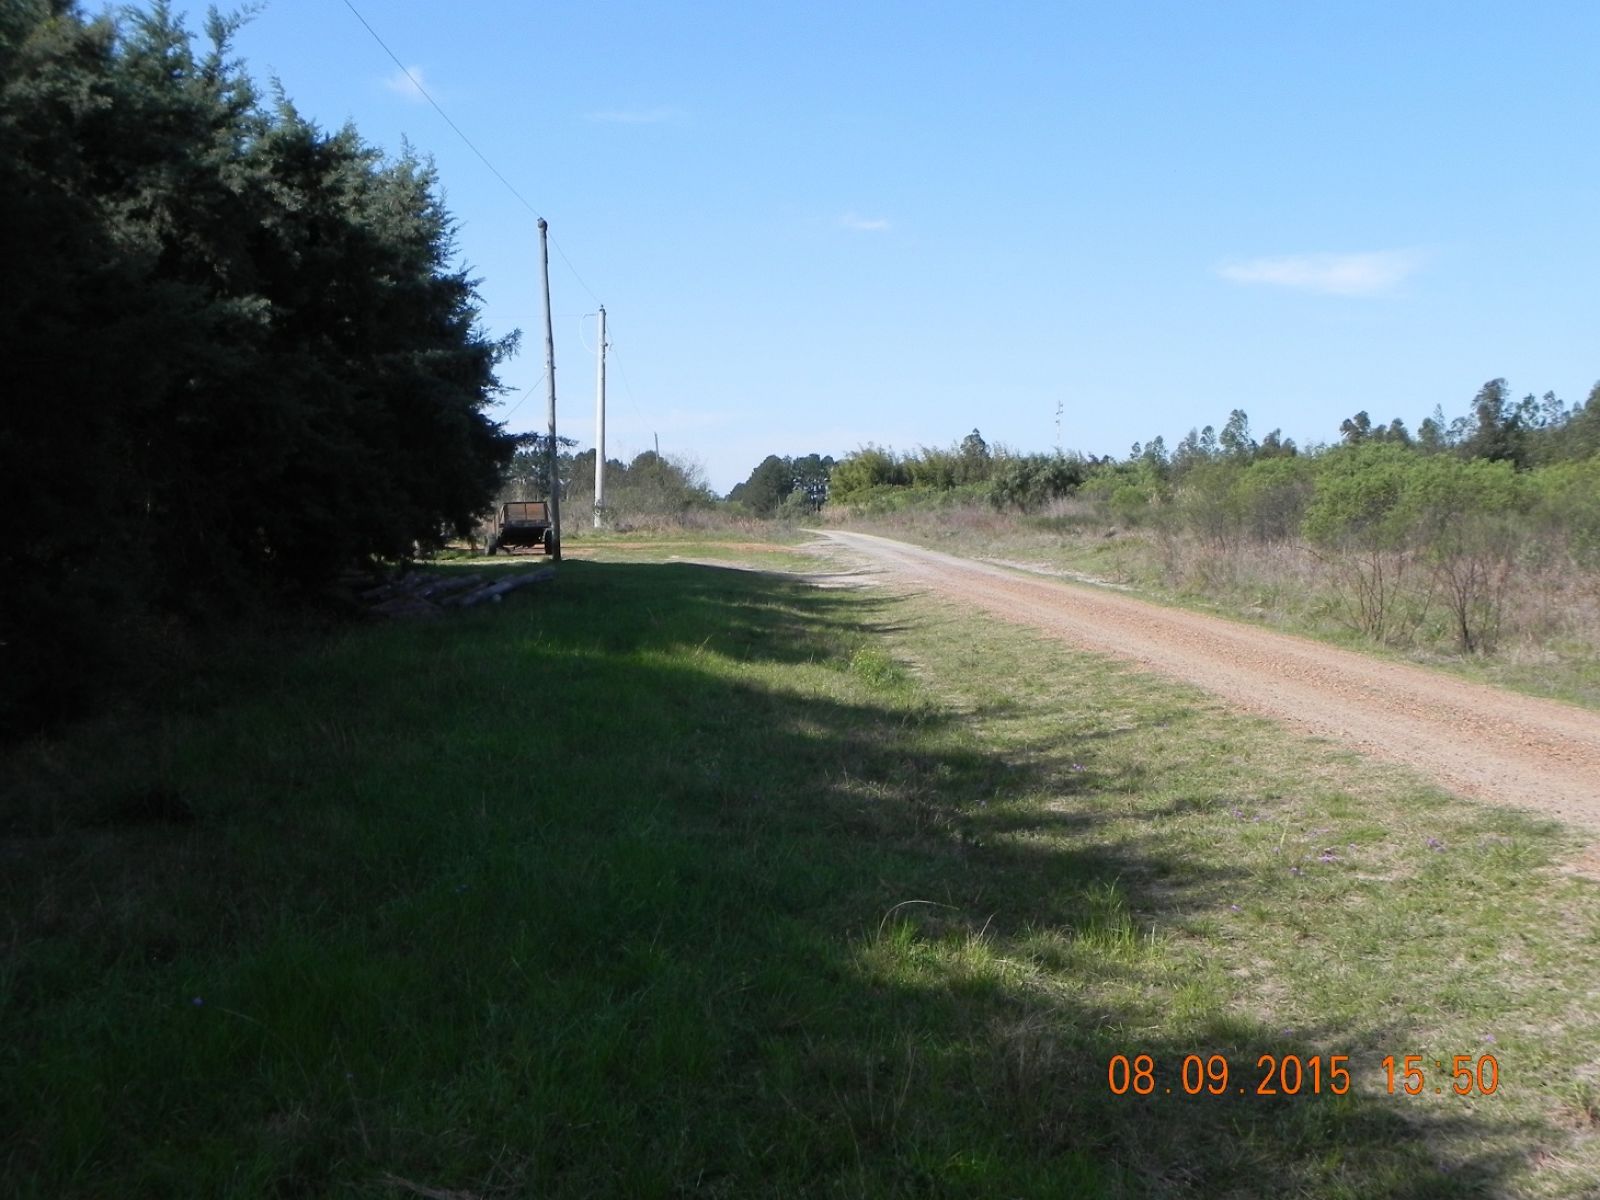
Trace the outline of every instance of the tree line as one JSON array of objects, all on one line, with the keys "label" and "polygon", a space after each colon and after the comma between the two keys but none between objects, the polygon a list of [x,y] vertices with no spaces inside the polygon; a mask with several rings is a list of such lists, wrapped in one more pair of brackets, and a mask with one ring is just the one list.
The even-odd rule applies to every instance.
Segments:
[{"label": "tree line", "polygon": [[802,516],[818,512],[829,501],[831,480],[836,461],[833,457],[813,454],[790,457],[770,455],[754,468],[750,476],[730,491],[726,499],[735,510],[763,517],[785,514]]},{"label": "tree line", "polygon": [[1276,547],[1307,556],[1331,587],[1347,624],[1377,641],[1396,641],[1443,619],[1456,649],[1471,653],[1495,648],[1513,595],[1586,591],[1600,592],[1600,385],[1571,407],[1550,393],[1514,400],[1505,379],[1494,379],[1479,389],[1468,412],[1448,421],[1438,409],[1411,433],[1400,419],[1378,425],[1363,411],[1341,422],[1338,441],[1302,449],[1276,430],[1257,440],[1245,412],[1235,409],[1221,428],[1192,429],[1169,450],[1162,436],[1134,445],[1124,459],[990,452],[976,430],[951,450],[898,455],[870,445],[843,459],[834,472],[834,496],[866,510],[965,497],[1023,513],[1036,513],[1058,499],[1076,506],[1067,521],[1112,520],[1165,538],[1176,562],[1178,543],[1199,549],[1185,560],[1212,574]]},{"label": "tree line", "polygon": [[1493,381],[1481,391],[1471,420],[1423,422],[1418,437],[1407,437],[1398,421],[1375,429],[1359,415],[1343,423],[1341,441],[1311,454],[1278,458],[1211,458],[1165,475],[1121,463],[1090,496],[1099,495],[1122,518],[1205,547],[1210,570],[1276,546],[1310,555],[1337,598],[1346,624],[1377,641],[1411,640],[1444,614],[1455,649],[1469,654],[1495,649],[1514,597],[1544,596],[1553,611],[1566,604],[1558,597],[1592,590],[1600,569],[1600,455],[1591,450],[1600,412],[1594,398],[1575,411],[1502,405],[1502,381]]},{"label": "tree line", "polygon": [[905,454],[871,444],[845,457],[833,468],[830,497],[841,505],[894,507],[932,498],[950,501],[962,498],[985,498],[998,506],[1030,511],[1053,499],[1074,494],[1099,460],[1074,454],[1019,453],[1003,446],[991,446],[976,428],[949,448],[921,447]]},{"label": "tree line", "polygon": [[[612,525],[625,525],[637,519],[682,517],[691,513],[709,513],[719,503],[699,467],[691,461],[648,450],[635,455],[629,462],[608,458],[605,467],[605,512]],[[516,435],[517,448],[504,474],[500,494],[502,499],[521,500],[541,499],[550,495],[549,476],[548,435],[533,433]],[[593,512],[597,453],[594,448],[576,452],[577,441],[559,436],[556,469],[564,515],[586,519]]]},{"label": "tree line", "polygon": [[247,606],[313,595],[351,563],[406,556],[469,529],[494,495],[516,445],[485,413],[498,390],[494,366],[516,347],[480,330],[475,282],[459,263],[433,166],[409,151],[388,159],[350,127],[324,131],[300,115],[279,88],[263,97],[229,49],[238,20],[212,14],[199,45],[166,4],[88,18],[69,0],[14,0],[0,7],[0,311],[0,344],[9,386],[0,431],[0,729],[29,729],[79,707],[117,664],[177,625]]}]

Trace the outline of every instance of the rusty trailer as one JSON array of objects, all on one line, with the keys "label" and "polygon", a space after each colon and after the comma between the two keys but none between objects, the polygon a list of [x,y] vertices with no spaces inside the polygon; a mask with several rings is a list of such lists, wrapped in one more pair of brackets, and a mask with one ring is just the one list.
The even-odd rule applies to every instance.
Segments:
[{"label": "rusty trailer", "polygon": [[548,555],[554,555],[556,548],[556,537],[547,501],[509,501],[502,503],[495,514],[494,525],[487,544],[487,553],[492,556],[502,550],[509,553],[516,550],[542,550]]}]

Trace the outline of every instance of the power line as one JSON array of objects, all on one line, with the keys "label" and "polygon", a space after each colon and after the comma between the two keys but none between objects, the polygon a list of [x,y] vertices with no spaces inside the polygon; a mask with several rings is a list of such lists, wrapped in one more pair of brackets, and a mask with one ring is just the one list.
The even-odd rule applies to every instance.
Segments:
[{"label": "power line", "polygon": [[561,246],[552,236],[550,241],[575,279],[583,289],[598,305],[603,303],[598,296],[581,277]]},{"label": "power line", "polygon": [[[538,220],[545,221],[543,216],[498,169],[455,122],[350,0],[342,0],[345,5],[410,82],[459,138],[523,207]],[[580,274],[558,241],[547,233],[548,240],[582,289],[599,305],[603,302]],[[500,419],[505,422],[548,375],[546,371],[535,384],[526,391]],[[622,377],[630,403],[641,422],[645,423],[632,393],[624,370]]]},{"label": "power line", "polygon": [[[391,59],[410,82],[462,141],[523,206],[540,221],[545,219],[538,211],[494,165],[451,118],[354,5],[351,0],[342,0],[346,6]],[[599,298],[584,280],[558,242],[551,238],[551,243],[581,287],[599,304]]]},{"label": "power line", "polygon": [[624,391],[627,395],[630,405],[643,427],[650,423],[645,419],[634,397],[626,370],[621,358],[617,353],[616,344],[608,339],[608,346],[623,384]]},{"label": "power line", "polygon": [[410,82],[450,127],[495,176],[536,218],[544,219],[456,124],[376,31],[350,0],[343,0],[346,6],[397,66]]},{"label": "power line", "polygon": [[502,423],[509,421],[510,417],[521,405],[545,380],[547,372],[542,372],[538,380],[527,388],[506,413],[499,418]]}]

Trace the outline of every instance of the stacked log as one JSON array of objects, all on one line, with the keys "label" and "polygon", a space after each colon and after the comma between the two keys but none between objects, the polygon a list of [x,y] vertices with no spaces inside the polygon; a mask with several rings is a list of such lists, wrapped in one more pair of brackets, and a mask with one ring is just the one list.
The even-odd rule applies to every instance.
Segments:
[{"label": "stacked log", "polygon": [[530,584],[542,582],[554,578],[556,574],[556,569],[547,567],[535,572],[521,574],[483,586],[468,593],[452,596],[445,602],[463,607],[470,607],[489,599],[497,600],[510,591]]},{"label": "stacked log", "polygon": [[555,568],[545,568],[537,571],[506,576],[497,575],[486,577],[483,573],[435,574],[411,571],[357,594],[366,609],[374,614],[392,618],[436,618],[452,607],[469,608],[489,600],[497,600],[513,590],[555,578]]}]

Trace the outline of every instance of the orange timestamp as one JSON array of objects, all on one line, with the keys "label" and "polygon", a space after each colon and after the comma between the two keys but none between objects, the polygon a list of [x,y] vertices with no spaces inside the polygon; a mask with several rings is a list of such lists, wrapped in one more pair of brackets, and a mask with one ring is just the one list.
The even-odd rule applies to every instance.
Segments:
[{"label": "orange timestamp", "polygon": [[[1110,1092],[1116,1096],[1166,1094],[1221,1096],[1230,1092],[1255,1096],[1345,1095],[1353,1086],[1348,1054],[1278,1055],[1263,1053],[1257,1058],[1253,1072],[1235,1068],[1223,1054],[1188,1054],[1182,1059],[1175,1076],[1160,1070],[1151,1054],[1114,1054],[1108,1062],[1107,1079]],[[1387,1056],[1381,1061],[1388,1095],[1421,1093],[1492,1096],[1499,1088],[1499,1063],[1493,1054],[1452,1056],[1448,1072],[1442,1059],[1427,1059],[1422,1055]],[[1434,1068],[1431,1085],[1428,1064]]]}]

